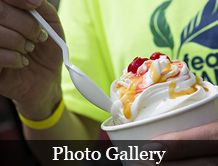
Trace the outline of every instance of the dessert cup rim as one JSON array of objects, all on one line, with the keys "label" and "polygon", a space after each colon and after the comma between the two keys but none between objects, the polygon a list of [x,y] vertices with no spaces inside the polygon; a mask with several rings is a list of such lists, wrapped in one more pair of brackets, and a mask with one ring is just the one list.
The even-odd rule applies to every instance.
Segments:
[{"label": "dessert cup rim", "polygon": [[[172,111],[167,112],[156,116],[144,119],[132,122],[118,125],[114,126],[109,126],[106,124],[112,120],[112,117],[111,117],[106,120],[101,124],[101,128],[106,131],[113,131],[122,130],[128,128],[132,128],[138,126],[144,125],[150,123],[151,123],[164,119],[175,116],[179,114],[185,113],[186,112],[191,111],[195,108],[208,103],[213,100],[217,99],[218,97],[218,91],[217,94],[214,95],[201,100],[190,105],[185,106]],[[218,86],[215,87],[218,89]]]}]

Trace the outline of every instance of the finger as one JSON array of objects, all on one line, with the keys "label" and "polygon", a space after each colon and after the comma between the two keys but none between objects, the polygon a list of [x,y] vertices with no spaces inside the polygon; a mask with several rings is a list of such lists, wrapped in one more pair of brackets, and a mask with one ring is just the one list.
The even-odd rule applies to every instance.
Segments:
[{"label": "finger", "polygon": [[26,66],[28,66],[29,62],[28,59],[19,53],[18,52],[4,49],[0,49],[0,67],[3,68],[22,68]]},{"label": "finger", "polygon": [[45,0],[18,0],[20,1],[16,0],[2,0],[6,3],[17,8],[21,9],[25,9],[29,10],[32,9],[36,9],[37,7],[37,11],[41,14],[46,15],[50,15],[57,14],[57,12],[54,6],[47,2],[49,1]]},{"label": "finger", "polygon": [[205,157],[203,158],[187,159],[176,161],[169,161],[171,162],[164,161],[160,164],[158,165],[163,166],[213,166],[218,165],[218,158],[216,157]]},{"label": "finger", "polygon": [[157,137],[152,140],[217,140],[218,138],[218,121],[214,121],[214,122],[201,126],[196,127],[182,131],[171,133],[170,133],[163,135]]},{"label": "finger", "polygon": [[208,154],[213,154],[218,153],[218,143],[217,139],[218,131],[218,121],[215,121],[215,122],[205,125],[197,127],[183,131],[172,133],[167,134],[160,136],[157,137],[152,140],[150,144],[145,145],[143,148],[145,150],[163,150],[167,151],[164,157],[165,160],[169,160],[178,159],[186,157],[198,156]]},{"label": "finger", "polygon": [[141,160],[139,161],[137,161],[137,162],[130,165],[131,166],[152,166],[156,165],[154,161],[144,160],[145,161]]},{"label": "finger", "polygon": [[16,7],[23,9],[34,9],[42,4],[43,0],[4,0],[5,2]]},{"label": "finger", "polygon": [[42,42],[46,40],[47,39],[42,37],[46,37],[45,30],[44,32],[38,22],[34,19],[33,18],[30,14],[25,11],[15,8],[1,1],[0,2],[0,25],[1,25],[8,28],[18,32],[26,38],[30,40],[35,42],[42,41]]},{"label": "finger", "polygon": [[[218,154],[218,141],[217,141],[193,140],[192,141],[184,140],[159,140],[157,141],[153,141],[152,143],[144,145],[143,148],[144,151],[166,151],[166,153],[164,155],[162,160],[176,160],[185,158],[201,156],[205,155],[209,155]],[[157,158],[157,156],[154,156],[154,158]]]},{"label": "finger", "polygon": [[[170,161],[163,161],[158,164],[160,166],[213,166],[218,165],[218,158],[214,156],[210,157],[206,157],[198,158],[188,159],[172,161],[168,162]],[[155,162],[147,160],[143,160],[145,161],[139,161],[131,165],[132,166],[152,166],[156,165]]]},{"label": "finger", "polygon": [[26,40],[23,36],[16,32],[4,27],[0,26],[0,37],[1,35],[0,44],[0,48],[5,48],[11,50],[17,51],[21,53],[22,54],[26,54],[27,52],[31,52],[33,51],[35,47],[33,43],[29,41]]}]

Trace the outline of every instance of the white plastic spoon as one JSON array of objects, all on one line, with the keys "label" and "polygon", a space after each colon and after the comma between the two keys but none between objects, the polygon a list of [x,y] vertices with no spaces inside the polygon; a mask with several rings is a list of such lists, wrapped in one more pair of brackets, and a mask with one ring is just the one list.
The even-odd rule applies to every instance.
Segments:
[{"label": "white plastic spoon", "polygon": [[69,62],[68,52],[68,48],[66,44],[50,26],[41,16],[36,10],[29,10],[29,11],[41,25],[43,28],[52,38],[60,47],[62,49],[63,59],[64,63],[70,74],[72,80],[75,86],[82,95],[89,101],[93,104],[102,109],[110,113],[110,109],[112,105],[112,101],[110,99],[94,82],[78,68],[74,65]]}]

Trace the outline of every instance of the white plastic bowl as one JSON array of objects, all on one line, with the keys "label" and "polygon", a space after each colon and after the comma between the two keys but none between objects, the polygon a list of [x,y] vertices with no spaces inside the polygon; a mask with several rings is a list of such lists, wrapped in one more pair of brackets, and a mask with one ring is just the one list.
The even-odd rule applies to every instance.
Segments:
[{"label": "white plastic bowl", "polygon": [[155,137],[166,133],[180,131],[202,125],[210,123],[218,119],[218,93],[215,95],[207,98],[195,103],[160,115],[142,120],[120,125],[111,125],[112,118],[108,119],[102,123],[101,128],[107,132],[111,140],[150,140]]}]

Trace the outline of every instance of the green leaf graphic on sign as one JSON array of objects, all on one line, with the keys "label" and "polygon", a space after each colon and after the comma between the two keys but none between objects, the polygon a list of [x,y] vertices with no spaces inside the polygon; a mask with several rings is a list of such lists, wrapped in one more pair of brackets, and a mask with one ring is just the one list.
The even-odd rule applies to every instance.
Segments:
[{"label": "green leaf graphic on sign", "polygon": [[173,37],[171,33],[171,31],[165,16],[165,12],[166,8],[170,5],[171,1],[166,1],[155,10],[151,17],[150,26],[150,28],[152,32],[154,37],[154,41],[157,46],[162,47],[168,47],[172,49],[170,50],[173,50],[174,44]]},{"label": "green leaf graphic on sign", "polygon": [[178,48],[177,58],[179,58],[180,52],[183,45],[187,43],[193,42],[206,47],[213,49],[218,49],[217,39],[218,37],[218,30],[217,32],[218,26],[218,0],[209,0],[204,9],[197,14],[189,23],[183,30],[181,36],[181,43],[179,49]]}]

